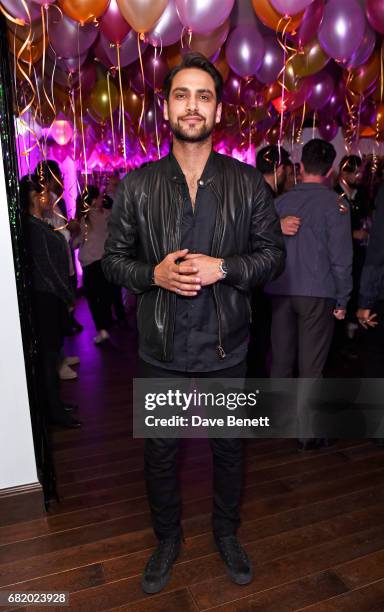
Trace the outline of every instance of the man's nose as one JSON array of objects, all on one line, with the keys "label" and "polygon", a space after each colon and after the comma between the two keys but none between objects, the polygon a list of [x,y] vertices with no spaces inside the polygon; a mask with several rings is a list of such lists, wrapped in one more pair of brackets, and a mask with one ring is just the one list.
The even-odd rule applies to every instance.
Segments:
[{"label": "man's nose", "polygon": [[189,111],[193,111],[197,110],[197,102],[195,99],[191,98],[188,101],[187,108]]}]

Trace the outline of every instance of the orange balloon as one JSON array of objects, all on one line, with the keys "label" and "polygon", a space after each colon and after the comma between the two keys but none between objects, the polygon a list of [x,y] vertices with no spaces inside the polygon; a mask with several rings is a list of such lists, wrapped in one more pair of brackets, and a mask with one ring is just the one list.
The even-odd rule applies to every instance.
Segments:
[{"label": "orange balloon", "polygon": [[129,114],[132,121],[135,122],[139,120],[142,110],[142,98],[131,89],[124,89],[123,93],[124,107],[125,112]]},{"label": "orange balloon", "polygon": [[161,16],[168,4],[168,0],[117,0],[120,11],[123,16],[135,31],[142,33],[149,31],[155,24]]},{"label": "orange balloon", "polygon": [[299,13],[290,18],[287,18],[275,10],[268,0],[252,0],[253,9],[261,21],[268,27],[276,31],[282,32],[285,31],[291,33],[296,32],[297,29],[301,22],[304,12]]},{"label": "orange balloon", "polygon": [[209,34],[193,34],[190,47],[192,51],[200,52],[208,58],[213,56],[224,43],[227,38],[230,27],[229,19],[220,26]]},{"label": "orange balloon", "polygon": [[[110,108],[112,108],[112,113],[117,109],[119,102],[119,95],[116,87],[110,80],[108,92],[108,84],[107,79],[102,79],[97,82],[92,91],[90,97],[90,111],[96,114],[105,121],[110,115]],[[110,90],[110,96],[108,95]]]},{"label": "orange balloon", "polygon": [[380,59],[380,55],[378,51],[374,51],[373,53],[366,63],[352,71],[352,78],[349,84],[352,91],[359,93],[364,93],[375,81],[379,77],[381,64]]},{"label": "orange balloon", "polygon": [[277,82],[275,82],[265,88],[265,95],[266,103],[267,103],[281,96],[282,94],[282,89],[281,85]]},{"label": "orange balloon", "polygon": [[178,65],[182,62],[182,56],[181,56],[179,43],[175,43],[177,44],[172,45],[167,48],[166,60],[170,69]]},{"label": "orange balloon", "polygon": [[101,17],[108,7],[110,0],[58,0],[58,4],[65,14],[74,20],[80,22],[82,25],[95,20],[95,18]]},{"label": "orange balloon", "polygon": [[214,61],[214,65],[220,73],[222,77],[224,82],[227,80],[230,72],[230,69],[227,63],[224,49],[222,49],[219,56],[215,62]]}]

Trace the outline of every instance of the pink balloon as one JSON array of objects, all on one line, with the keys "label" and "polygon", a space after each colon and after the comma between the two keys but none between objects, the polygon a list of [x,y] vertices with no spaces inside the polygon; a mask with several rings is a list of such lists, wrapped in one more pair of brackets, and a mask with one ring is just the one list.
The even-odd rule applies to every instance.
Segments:
[{"label": "pink balloon", "polygon": [[232,10],[234,4],[234,0],[175,0],[176,9],[180,20],[184,26],[193,32],[204,34],[208,33],[222,25],[229,16]]},{"label": "pink balloon", "polygon": [[164,55],[160,55],[159,51],[155,52],[154,48],[148,48],[143,57],[143,65],[145,78],[150,87],[155,90],[161,90],[163,85],[164,78],[168,74],[169,70],[168,64],[164,58]]},{"label": "pink balloon", "polygon": [[226,45],[226,58],[228,64],[234,72],[240,76],[245,77],[255,75],[257,71],[260,67],[263,59],[264,49],[264,41],[258,29],[254,26],[243,25],[236,28],[229,35]]},{"label": "pink balloon", "polygon": [[277,40],[276,41],[276,36],[266,36],[264,39],[264,46],[265,44],[264,54],[262,58],[262,64],[255,74],[258,80],[263,83],[271,83],[275,81],[280,73],[284,65],[284,52]]},{"label": "pink balloon", "polygon": [[237,105],[240,101],[241,79],[236,75],[232,73],[228,78],[224,85],[223,92],[223,100],[225,103]]},{"label": "pink balloon", "polygon": [[100,23],[100,30],[108,40],[116,44],[121,44],[131,29],[131,27],[122,15],[116,0],[110,0],[110,3],[107,9],[101,18]]},{"label": "pink balloon", "polygon": [[325,0],[314,0],[305,11],[299,27],[297,36],[300,46],[304,46],[311,40],[312,40],[317,33],[324,14]]},{"label": "pink balloon", "polygon": [[[130,64],[134,61],[139,58],[138,44],[137,42],[138,34],[133,30],[131,30],[120,45],[120,64],[122,68]],[[109,59],[112,66],[118,66],[118,56],[116,46],[111,47],[110,41],[108,41],[101,33],[100,38],[101,44],[102,44],[106,55]],[[148,44],[140,40],[141,53],[143,54]]]},{"label": "pink balloon", "polygon": [[67,58],[71,58],[79,53],[82,54],[87,51],[96,39],[98,31],[95,24],[87,24],[79,27],[79,23],[71,19],[64,14],[62,16],[56,11],[51,10],[48,15],[49,27],[49,37],[50,43],[58,57]]},{"label": "pink balloon", "polygon": [[67,145],[72,138],[73,134],[73,129],[71,124],[64,118],[57,118],[52,126],[51,133],[52,137],[56,142],[57,144],[62,145]]},{"label": "pink balloon", "polygon": [[339,127],[338,123],[335,119],[331,119],[331,120],[320,124],[318,127],[318,130],[320,137],[329,142],[333,140],[336,136],[338,132]]},{"label": "pink balloon", "polygon": [[64,161],[70,153],[68,147],[66,146],[60,145],[55,142],[52,146],[51,149],[51,155],[60,163],[64,162]]},{"label": "pink balloon", "polygon": [[323,19],[319,29],[318,36],[320,44],[326,53],[331,57],[340,62],[347,62],[357,50],[361,43],[364,35],[365,27],[365,19],[363,11],[357,0],[329,0],[325,7]]},{"label": "pink balloon", "polygon": [[348,63],[348,68],[350,69],[358,67],[364,64],[368,60],[372,53],[375,47],[376,41],[376,33],[367,22],[366,27],[362,41],[360,45],[353,55]]},{"label": "pink balloon", "polygon": [[371,26],[377,31],[382,34],[384,34],[384,5],[383,0],[366,0],[366,15]]},{"label": "pink balloon", "polygon": [[283,15],[294,15],[300,12],[304,9],[308,7],[314,0],[270,0],[271,5],[280,13]]},{"label": "pink balloon", "polygon": [[22,1],[23,0],[1,0],[1,3],[6,11],[13,17],[20,20],[25,24],[28,24],[41,16],[40,8],[35,4],[29,4],[28,8],[29,10],[29,16],[28,14]]},{"label": "pink balloon", "polygon": [[178,16],[176,9],[175,0],[169,0],[166,8],[160,18],[148,34],[148,40],[151,45],[155,47],[159,46],[165,47],[174,44],[180,40],[183,27]]},{"label": "pink balloon", "polygon": [[334,82],[332,78],[328,72],[324,71],[321,71],[312,77],[313,86],[307,99],[308,106],[313,110],[318,110],[324,107],[330,99],[334,91]]}]

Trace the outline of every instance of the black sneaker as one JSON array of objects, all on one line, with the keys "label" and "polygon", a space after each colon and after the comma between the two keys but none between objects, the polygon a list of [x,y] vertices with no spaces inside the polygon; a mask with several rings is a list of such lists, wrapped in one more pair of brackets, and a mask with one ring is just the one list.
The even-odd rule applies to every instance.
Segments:
[{"label": "black sneaker", "polygon": [[245,551],[238,540],[234,535],[216,538],[216,542],[220,555],[226,566],[227,572],[234,583],[241,585],[245,585],[251,582],[253,577],[252,565]]},{"label": "black sneaker", "polygon": [[141,583],[143,591],[149,594],[153,594],[162,590],[168,582],[170,578],[172,566],[179,554],[180,550],[180,537],[172,537],[160,541],[157,547],[147,563],[143,574]]}]

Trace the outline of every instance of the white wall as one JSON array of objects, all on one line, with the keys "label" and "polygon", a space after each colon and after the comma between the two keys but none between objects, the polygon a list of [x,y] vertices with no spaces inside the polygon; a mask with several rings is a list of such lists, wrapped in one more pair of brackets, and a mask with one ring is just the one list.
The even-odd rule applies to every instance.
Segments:
[{"label": "white wall", "polygon": [[2,153],[0,148],[0,309],[0,489],[38,482],[34,452],[25,372],[16,288],[13,258],[7,204]]}]

